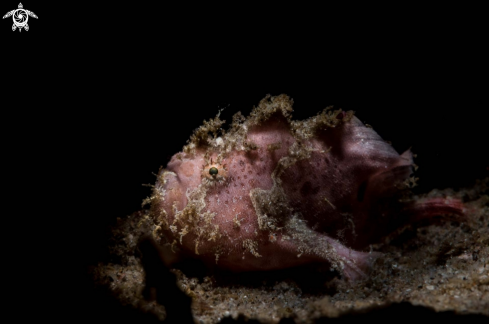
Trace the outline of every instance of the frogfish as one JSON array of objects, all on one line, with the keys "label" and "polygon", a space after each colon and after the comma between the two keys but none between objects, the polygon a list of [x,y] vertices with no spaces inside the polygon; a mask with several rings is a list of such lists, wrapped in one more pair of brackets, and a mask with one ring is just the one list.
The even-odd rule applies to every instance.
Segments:
[{"label": "frogfish", "polygon": [[267,95],[246,119],[239,111],[234,116],[228,129],[223,128],[224,122],[218,115],[195,130],[181,152],[175,154],[165,168],[159,170],[152,194],[148,199],[150,206],[150,216],[157,225],[153,234],[158,243],[170,248],[173,253],[199,259],[207,265],[233,271],[265,271],[292,267],[314,263],[324,263],[350,281],[365,278],[380,253],[369,251],[369,246],[401,226],[443,214],[463,215],[463,202],[453,198],[430,198],[415,200],[406,196],[413,181],[413,155],[409,149],[401,155],[369,126],[362,123],[352,112],[328,107],[313,117],[299,121],[292,119],[292,99],[285,95],[273,96]]}]

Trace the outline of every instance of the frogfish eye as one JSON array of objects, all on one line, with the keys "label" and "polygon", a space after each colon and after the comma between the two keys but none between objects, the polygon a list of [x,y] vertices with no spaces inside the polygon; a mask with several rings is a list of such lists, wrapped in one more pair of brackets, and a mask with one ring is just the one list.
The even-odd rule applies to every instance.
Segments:
[{"label": "frogfish eye", "polygon": [[212,176],[214,176],[218,174],[218,169],[215,167],[211,167],[209,170],[209,174]]}]

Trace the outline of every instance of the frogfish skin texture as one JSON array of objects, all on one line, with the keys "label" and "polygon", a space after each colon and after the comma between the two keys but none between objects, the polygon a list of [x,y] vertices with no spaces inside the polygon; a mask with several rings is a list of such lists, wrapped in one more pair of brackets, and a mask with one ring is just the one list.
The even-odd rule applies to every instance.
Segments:
[{"label": "frogfish skin texture", "polygon": [[237,112],[230,127],[226,132],[221,127],[224,123],[218,116],[196,129],[182,152],[175,154],[165,168],[160,170],[151,198],[151,216],[158,226],[153,234],[162,245],[167,245],[173,252],[200,259],[210,265],[234,271],[273,270],[316,262],[325,262],[351,281],[364,277],[379,253],[368,252],[368,246],[400,226],[439,214],[462,214],[463,207],[461,201],[436,198],[415,202],[402,195],[408,186],[413,166],[412,155],[409,150],[400,155],[371,128],[366,126],[350,112],[326,109],[314,117],[301,121],[291,120],[292,100],[285,95],[263,98],[247,119]]}]

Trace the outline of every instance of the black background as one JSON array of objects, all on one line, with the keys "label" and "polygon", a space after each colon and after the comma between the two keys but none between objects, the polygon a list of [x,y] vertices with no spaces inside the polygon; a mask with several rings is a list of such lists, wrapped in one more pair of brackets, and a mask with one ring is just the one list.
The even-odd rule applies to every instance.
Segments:
[{"label": "black background", "polygon": [[[192,131],[223,108],[222,118],[228,120],[239,110],[246,115],[267,94],[287,94],[294,99],[294,116],[298,119],[306,118],[329,106],[355,111],[361,120],[371,125],[400,152],[410,148],[418,155],[419,193],[437,188],[469,186],[489,174],[487,152],[487,50],[484,45],[487,36],[477,15],[477,8],[375,8],[371,7],[335,9],[278,6],[266,7],[191,5],[120,4],[55,8],[36,2],[24,3],[24,8],[36,13],[40,19],[29,18],[30,31],[11,32],[9,19],[1,20],[2,64],[2,152],[6,187],[4,225],[5,262],[12,264],[11,273],[15,275],[13,300],[31,300],[30,305],[40,305],[38,314],[69,314],[88,318],[101,309],[92,305],[85,289],[87,282],[80,279],[87,264],[95,264],[103,255],[105,230],[115,219],[137,211],[150,189],[141,185],[154,182],[154,173],[182,148]],[[5,13],[18,7],[13,3],[1,3]],[[388,15],[370,14],[380,9],[389,10]],[[17,302],[20,318],[26,306]]]}]

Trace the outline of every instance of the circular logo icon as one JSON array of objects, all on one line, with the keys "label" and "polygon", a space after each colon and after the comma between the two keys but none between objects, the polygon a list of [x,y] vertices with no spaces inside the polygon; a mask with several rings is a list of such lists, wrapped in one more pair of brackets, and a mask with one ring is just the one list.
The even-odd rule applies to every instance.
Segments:
[{"label": "circular logo icon", "polygon": [[28,20],[28,15],[26,11],[22,9],[16,9],[13,15],[13,19],[16,26],[18,27],[22,27],[26,25]]}]

